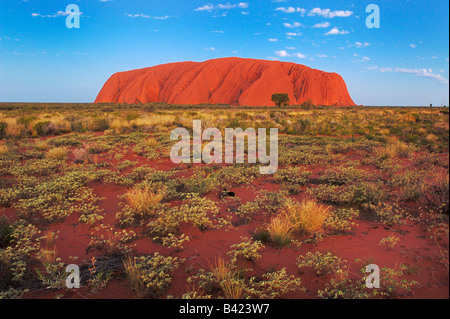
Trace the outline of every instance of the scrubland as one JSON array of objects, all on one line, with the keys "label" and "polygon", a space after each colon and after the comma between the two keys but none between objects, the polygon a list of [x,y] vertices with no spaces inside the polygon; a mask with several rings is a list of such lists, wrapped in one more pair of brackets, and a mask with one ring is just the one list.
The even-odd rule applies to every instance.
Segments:
[{"label": "scrubland", "polygon": [[[0,104],[0,298],[316,298],[448,298],[449,113],[447,109],[376,107],[333,108],[321,107],[258,108],[209,105],[185,106],[154,104],[143,105],[91,104],[17,104]],[[191,131],[194,119],[201,119],[203,128],[279,128],[279,169],[274,175],[259,175],[259,164],[173,164],[168,155],[174,142],[169,137],[173,128],[184,127]],[[365,266],[377,264],[381,272],[381,288],[371,290],[365,286]],[[73,263],[80,267],[81,289],[67,289],[65,267]]]}]

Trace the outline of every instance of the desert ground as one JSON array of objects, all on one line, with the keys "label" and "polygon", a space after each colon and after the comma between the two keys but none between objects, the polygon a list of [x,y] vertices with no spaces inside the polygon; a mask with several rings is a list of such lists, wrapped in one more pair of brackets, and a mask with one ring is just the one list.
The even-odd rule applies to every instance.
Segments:
[{"label": "desert ground", "polygon": [[[358,299],[449,299],[448,219],[449,173],[449,114],[446,108],[382,107],[321,107],[309,105],[282,107],[245,107],[221,105],[109,104],[5,104],[0,104],[0,298],[49,299],[140,298],[159,299],[227,298],[238,299],[310,299],[333,298]],[[174,164],[169,157],[171,147],[170,132],[179,126],[191,130],[194,119],[201,119],[203,127],[232,128],[279,128],[279,168],[274,175],[259,175],[259,164]],[[70,264],[79,265],[80,288],[67,288],[65,267]],[[366,265],[377,265],[380,270],[380,288],[366,287]]]}]

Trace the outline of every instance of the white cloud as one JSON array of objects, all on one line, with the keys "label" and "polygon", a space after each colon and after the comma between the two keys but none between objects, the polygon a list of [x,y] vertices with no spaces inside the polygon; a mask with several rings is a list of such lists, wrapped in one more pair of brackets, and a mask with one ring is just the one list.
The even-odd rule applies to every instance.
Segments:
[{"label": "white cloud", "polygon": [[374,66],[373,66],[365,68],[368,70],[377,70],[380,72],[386,73],[390,73],[394,72],[398,73],[414,75],[418,77],[428,78],[436,80],[442,84],[448,85],[449,84],[449,80],[443,77],[442,75],[434,73],[432,69],[426,69],[424,68],[420,69],[398,68],[382,67]]},{"label": "white cloud", "polygon": [[306,56],[300,53],[294,53],[293,56],[303,59],[307,57]]},{"label": "white cloud", "polygon": [[279,11],[286,13],[295,13],[295,12],[299,13],[303,16],[306,12],[306,10],[302,8],[296,7],[298,8],[290,7],[279,7],[274,10]]},{"label": "white cloud", "polygon": [[32,17],[52,18],[63,16],[66,16],[74,14],[75,15],[82,15],[82,12],[77,13],[61,11],[59,11],[55,14],[44,15],[37,13],[31,13]]},{"label": "white cloud", "polygon": [[152,17],[146,14],[138,13],[140,14],[133,14],[125,13],[125,16],[132,18],[140,18],[151,19],[160,20],[164,20],[177,16],[172,16],[168,15],[164,16],[156,16]]},{"label": "white cloud", "polygon": [[354,13],[353,12],[348,10],[344,11],[332,11],[329,9],[328,9],[315,8],[311,10],[308,15],[311,16],[317,16],[315,15],[326,17],[324,18],[344,17],[348,17],[352,15]]},{"label": "white cloud", "polygon": [[233,5],[229,3],[225,4],[218,4],[217,7],[219,9],[232,9],[236,7],[236,5]]},{"label": "white cloud", "polygon": [[343,30],[340,31],[337,27],[335,27],[326,33],[324,34],[327,35],[338,35],[347,34],[350,32]]},{"label": "white cloud", "polygon": [[418,46],[415,44],[410,44],[409,46],[412,48],[416,48]]},{"label": "white cloud", "polygon": [[131,14],[125,13],[125,17],[126,16],[133,18],[138,18],[136,17],[145,18],[150,18],[150,16],[145,14]]},{"label": "white cloud", "polygon": [[292,24],[290,23],[284,23],[284,26],[288,28],[298,28],[302,26],[302,24],[298,22],[293,22]]},{"label": "white cloud", "polygon": [[329,57],[325,54],[317,54],[317,57],[322,58],[324,58]]},{"label": "white cloud", "polygon": [[330,23],[328,22],[324,22],[322,23],[318,23],[313,26],[313,28],[326,28],[330,26]]},{"label": "white cloud", "polygon": [[275,38],[269,38],[268,41],[271,42],[276,42],[279,40]]},{"label": "white cloud", "polygon": [[214,8],[214,6],[209,4],[205,5],[204,5],[196,9],[193,10],[195,11],[212,11]]},{"label": "white cloud", "polygon": [[433,73],[432,69],[415,69],[399,68],[395,68],[394,72],[397,72],[405,74],[411,74],[415,75],[419,77],[422,77],[434,79],[438,81],[443,84],[449,84],[449,80],[443,77],[439,74],[437,74]]},{"label": "white cloud", "polygon": [[370,43],[366,42],[363,43],[359,42],[355,42],[355,43],[350,45],[350,46],[354,46],[358,48],[366,47],[370,45]]},{"label": "white cloud", "polygon": [[[194,9],[194,11],[205,11],[210,12],[216,9],[224,10],[228,10],[236,8],[245,9],[249,8],[249,3],[245,2],[241,2],[237,4],[232,4],[228,2],[225,4],[219,4],[215,6],[211,4],[207,4]],[[249,13],[244,11],[242,14],[247,14]]]},{"label": "white cloud", "polygon": [[299,33],[289,32],[285,34],[289,37],[301,36],[302,34],[303,33]]},{"label": "white cloud", "polygon": [[278,51],[274,51],[276,52],[274,53],[280,57],[286,57],[290,56],[286,51],[282,50]]},{"label": "white cloud", "polygon": [[281,50],[279,51],[275,51],[275,54],[280,57],[295,57],[303,59],[307,57],[307,56],[301,53],[294,53],[290,54],[286,51],[285,50]]}]

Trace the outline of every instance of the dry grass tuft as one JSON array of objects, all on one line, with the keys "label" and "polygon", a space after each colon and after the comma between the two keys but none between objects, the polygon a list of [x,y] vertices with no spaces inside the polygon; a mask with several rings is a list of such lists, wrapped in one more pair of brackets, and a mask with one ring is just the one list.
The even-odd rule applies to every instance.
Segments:
[{"label": "dry grass tuft", "polygon": [[322,226],[324,222],[329,215],[331,210],[330,206],[320,204],[315,201],[316,200],[308,199],[300,203],[289,201],[285,204],[283,209],[289,220],[292,225],[293,230],[301,234],[309,234],[319,230]]},{"label": "dry grass tuft", "polygon": [[135,292],[138,298],[145,298],[147,295],[147,288],[143,279],[144,275],[141,267],[137,265],[135,259],[129,257],[123,261],[125,272],[127,276],[131,289]]},{"label": "dry grass tuft", "polygon": [[159,191],[155,193],[148,188],[141,189],[139,188],[134,188],[126,192],[125,197],[129,206],[142,216],[146,216],[151,215],[154,210],[155,206],[161,202],[165,195],[164,191]]},{"label": "dry grass tuft", "polygon": [[242,299],[244,293],[243,284],[239,277],[237,270],[232,270],[227,262],[221,257],[214,261],[214,265],[210,264],[209,267],[215,278],[219,284],[226,299]]},{"label": "dry grass tuft", "polygon": [[65,147],[60,146],[49,150],[46,154],[46,158],[51,159],[61,160],[65,160],[67,159],[68,149],[69,148]]},{"label": "dry grass tuft", "polygon": [[267,230],[269,234],[271,241],[277,244],[282,247],[288,245],[291,241],[291,235],[293,231],[293,225],[287,215],[283,213],[283,215],[272,218],[268,226]]}]

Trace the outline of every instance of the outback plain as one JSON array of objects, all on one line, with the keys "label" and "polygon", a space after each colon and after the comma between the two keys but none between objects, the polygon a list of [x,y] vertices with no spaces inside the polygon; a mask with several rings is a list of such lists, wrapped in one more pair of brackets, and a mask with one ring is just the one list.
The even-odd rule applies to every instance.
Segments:
[{"label": "outback plain", "polygon": [[[326,107],[306,104],[286,107],[249,107],[222,105],[112,104],[2,103],[0,109],[0,298],[153,298],[311,299],[324,298],[366,299],[383,298],[449,298],[448,220],[449,182],[449,114],[447,108],[370,107]],[[181,126],[192,132],[192,120],[202,120],[202,127],[233,128],[279,128],[279,160],[277,173],[270,175],[259,175],[259,164],[174,164],[169,157],[171,146],[170,131]],[[66,288],[66,265],[80,266],[80,288]],[[380,288],[367,288],[367,265],[378,265],[380,272]]]}]

